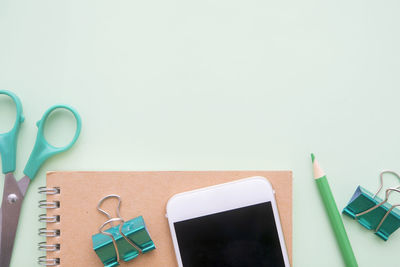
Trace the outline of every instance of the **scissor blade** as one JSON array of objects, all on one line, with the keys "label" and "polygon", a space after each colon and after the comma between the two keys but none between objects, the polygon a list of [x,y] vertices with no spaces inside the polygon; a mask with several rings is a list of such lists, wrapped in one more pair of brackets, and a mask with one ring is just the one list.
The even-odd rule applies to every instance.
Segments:
[{"label": "scissor blade", "polygon": [[1,232],[0,255],[0,267],[9,267],[14,243],[21,208],[23,199],[23,196],[17,183],[12,173],[7,173],[5,177],[4,190],[1,211],[2,216],[1,217]]},{"label": "scissor blade", "polygon": [[17,182],[18,184],[18,186],[22,195],[25,196],[26,193],[31,180],[28,176],[25,176]]}]

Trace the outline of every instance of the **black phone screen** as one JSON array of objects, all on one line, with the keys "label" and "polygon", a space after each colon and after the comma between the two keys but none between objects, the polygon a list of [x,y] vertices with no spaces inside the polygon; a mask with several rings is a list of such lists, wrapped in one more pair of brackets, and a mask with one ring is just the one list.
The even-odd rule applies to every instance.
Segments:
[{"label": "black phone screen", "polygon": [[283,267],[285,266],[276,226],[271,202],[266,202],[258,204],[186,220],[174,223],[178,243],[182,261],[184,267],[246,267],[250,266],[265,267]]}]

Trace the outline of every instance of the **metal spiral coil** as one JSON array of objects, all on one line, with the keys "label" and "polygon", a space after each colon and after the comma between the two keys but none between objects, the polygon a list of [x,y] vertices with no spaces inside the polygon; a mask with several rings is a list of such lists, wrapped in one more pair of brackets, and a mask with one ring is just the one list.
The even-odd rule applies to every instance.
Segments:
[{"label": "metal spiral coil", "polygon": [[39,222],[52,223],[56,223],[60,221],[60,217],[59,215],[49,216],[45,215],[47,214],[42,214],[40,215],[39,216]]},{"label": "metal spiral coil", "polygon": [[41,242],[39,243],[38,244],[38,249],[41,251],[51,251],[49,252],[58,251],[60,248],[60,244],[47,244],[47,242]]},{"label": "metal spiral coil", "polygon": [[44,266],[58,266],[60,263],[60,259],[58,258],[53,259],[49,259],[45,256],[42,256],[38,258],[38,264]]},{"label": "metal spiral coil", "polygon": [[[38,264],[44,266],[57,266],[61,263],[59,258],[49,258],[46,256],[40,256],[38,259]],[[39,236],[50,238],[56,237],[60,236],[60,229],[54,229],[40,228],[38,232]],[[46,242],[39,242],[38,247],[39,251],[50,252],[60,251],[60,244],[49,244]],[[43,222],[47,224],[50,223],[55,223],[60,222],[60,215],[55,215],[39,214],[39,222]],[[39,208],[48,209],[56,209],[60,207],[60,201],[54,201],[40,200],[38,204]],[[38,187],[38,194],[49,195],[56,195],[60,194],[60,188],[56,187],[52,188],[42,187]]]},{"label": "metal spiral coil", "polygon": [[56,187],[52,188],[43,187],[39,187],[38,189],[38,193],[40,194],[49,195],[55,195],[60,193],[60,188]]},{"label": "metal spiral coil", "polygon": [[44,237],[56,237],[60,236],[60,230],[58,229],[54,229],[40,228],[38,232],[38,235]]},{"label": "metal spiral coil", "polygon": [[39,208],[50,209],[55,209],[60,207],[60,202],[58,201],[51,201],[49,202],[45,200],[40,200],[39,203]]}]

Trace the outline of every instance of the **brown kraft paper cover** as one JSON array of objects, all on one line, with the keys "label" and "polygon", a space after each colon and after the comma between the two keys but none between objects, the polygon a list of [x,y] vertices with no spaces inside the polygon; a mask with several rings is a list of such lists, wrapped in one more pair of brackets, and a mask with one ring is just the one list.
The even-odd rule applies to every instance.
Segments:
[{"label": "brown kraft paper cover", "polygon": [[[107,218],[96,209],[99,200],[108,194],[118,194],[121,198],[121,217],[126,220],[142,215],[144,219],[148,230],[156,246],[155,250],[139,256],[128,263],[121,262],[121,266],[172,267],[177,265],[166,214],[166,203],[174,194],[240,179],[256,176],[263,176],[270,181],[276,193],[276,199],[290,261],[292,257],[292,171],[161,171],[139,172],[48,172],[47,177],[47,187],[60,187],[60,194],[47,196],[48,201],[61,201],[58,209],[48,210],[48,215],[60,215],[60,222],[47,224],[47,229],[60,229],[60,237],[49,237],[47,241],[50,244],[60,243],[60,250],[55,252],[48,252],[47,258],[60,258],[60,267],[103,266],[93,249],[91,237],[107,219]],[[114,217],[117,202],[109,199],[102,207]]]}]

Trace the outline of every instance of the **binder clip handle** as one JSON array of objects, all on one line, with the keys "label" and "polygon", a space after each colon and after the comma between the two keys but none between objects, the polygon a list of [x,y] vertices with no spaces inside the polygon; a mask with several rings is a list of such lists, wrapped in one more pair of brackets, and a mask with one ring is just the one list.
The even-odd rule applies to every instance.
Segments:
[{"label": "binder clip handle", "polygon": [[[119,195],[114,194],[110,194],[102,198],[99,202],[97,206],[97,209],[108,217],[109,219],[101,225],[99,229],[99,233],[101,233],[111,237],[117,257],[117,260],[119,263],[120,259],[117,244],[115,239],[113,235],[103,230],[104,227],[109,224],[113,227],[114,226],[113,222],[119,221],[119,232],[122,237],[133,247],[142,253],[142,250],[137,246],[123,233],[122,229],[124,225],[125,221],[121,216],[120,214],[121,198]],[[102,203],[106,200],[111,198],[116,198],[118,201],[117,210],[116,208],[116,213],[118,217],[112,218],[110,214],[101,208]]]},{"label": "binder clip handle", "polygon": [[[106,267],[117,266],[122,259],[125,262],[129,261],[137,257],[141,253],[143,254],[156,248],[147,230],[142,215],[126,221],[121,218],[120,212],[121,200],[120,196],[112,194],[104,197],[99,201],[97,207],[98,211],[104,214],[109,219],[101,225],[97,234],[92,235],[93,249]],[[116,210],[116,217],[113,217],[101,207],[104,201],[111,198],[115,198],[119,201]],[[119,223],[114,227],[114,222]],[[107,229],[104,228],[109,225],[111,226]]]},{"label": "binder clip handle", "polygon": [[[117,218],[120,218],[122,221],[120,213],[121,200],[121,197],[118,195],[115,194],[111,194],[104,197],[99,201],[97,206],[97,210],[104,214],[109,220],[112,219],[111,215],[107,212],[101,208],[101,206],[105,200],[112,198],[116,198],[118,201],[118,205],[116,210]],[[111,225],[114,226],[111,220]]]},{"label": "binder clip handle", "polygon": [[[385,173],[389,173],[394,175],[395,176],[399,179],[399,183],[400,181],[400,175],[393,171],[389,170],[385,170],[380,173],[380,185],[377,191],[373,196],[374,199],[379,193],[382,190],[383,186],[383,176]],[[400,188],[400,184],[398,187],[395,188],[399,189]]]},{"label": "binder clip handle", "polygon": [[[389,209],[381,220],[376,229],[375,232],[378,232],[383,223],[391,212],[392,212],[393,209],[399,206],[400,206],[400,204],[394,204],[396,205],[392,205],[390,209]],[[394,191],[400,193],[400,191],[399,187],[395,188],[390,188],[386,190],[386,197],[384,201],[380,203],[382,203],[387,202],[388,200],[389,194]]]},{"label": "binder clip handle", "polygon": [[103,230],[104,227],[109,224],[113,225],[113,222],[118,221],[120,222],[119,227],[119,232],[122,237],[133,247],[140,252],[143,253],[141,249],[132,242],[122,231],[123,226],[125,222],[122,218],[111,218],[102,224],[102,225],[99,229],[99,233],[104,234],[108,236],[112,239],[113,244],[116,254],[117,258],[117,262],[120,262],[120,257],[118,248],[117,243],[113,235],[113,234],[107,232]]},{"label": "binder clip handle", "polygon": [[107,232],[103,230],[104,227],[109,224],[113,225],[114,220],[115,221],[119,221],[123,222],[120,225],[119,230],[120,228],[120,233],[122,233],[121,229],[124,222],[124,220],[120,218],[111,218],[102,224],[102,225],[99,229],[99,233],[109,236],[112,240],[113,245],[114,247],[117,259],[117,262],[120,262],[120,257],[118,247],[115,239],[113,235],[113,234]]},{"label": "binder clip handle", "polygon": [[361,216],[370,212],[378,208],[383,205],[388,201],[390,193],[393,191],[398,192],[400,193],[400,189],[398,188],[390,188],[386,190],[385,195],[385,199],[379,203],[372,207],[366,210],[355,215],[357,217]]}]

